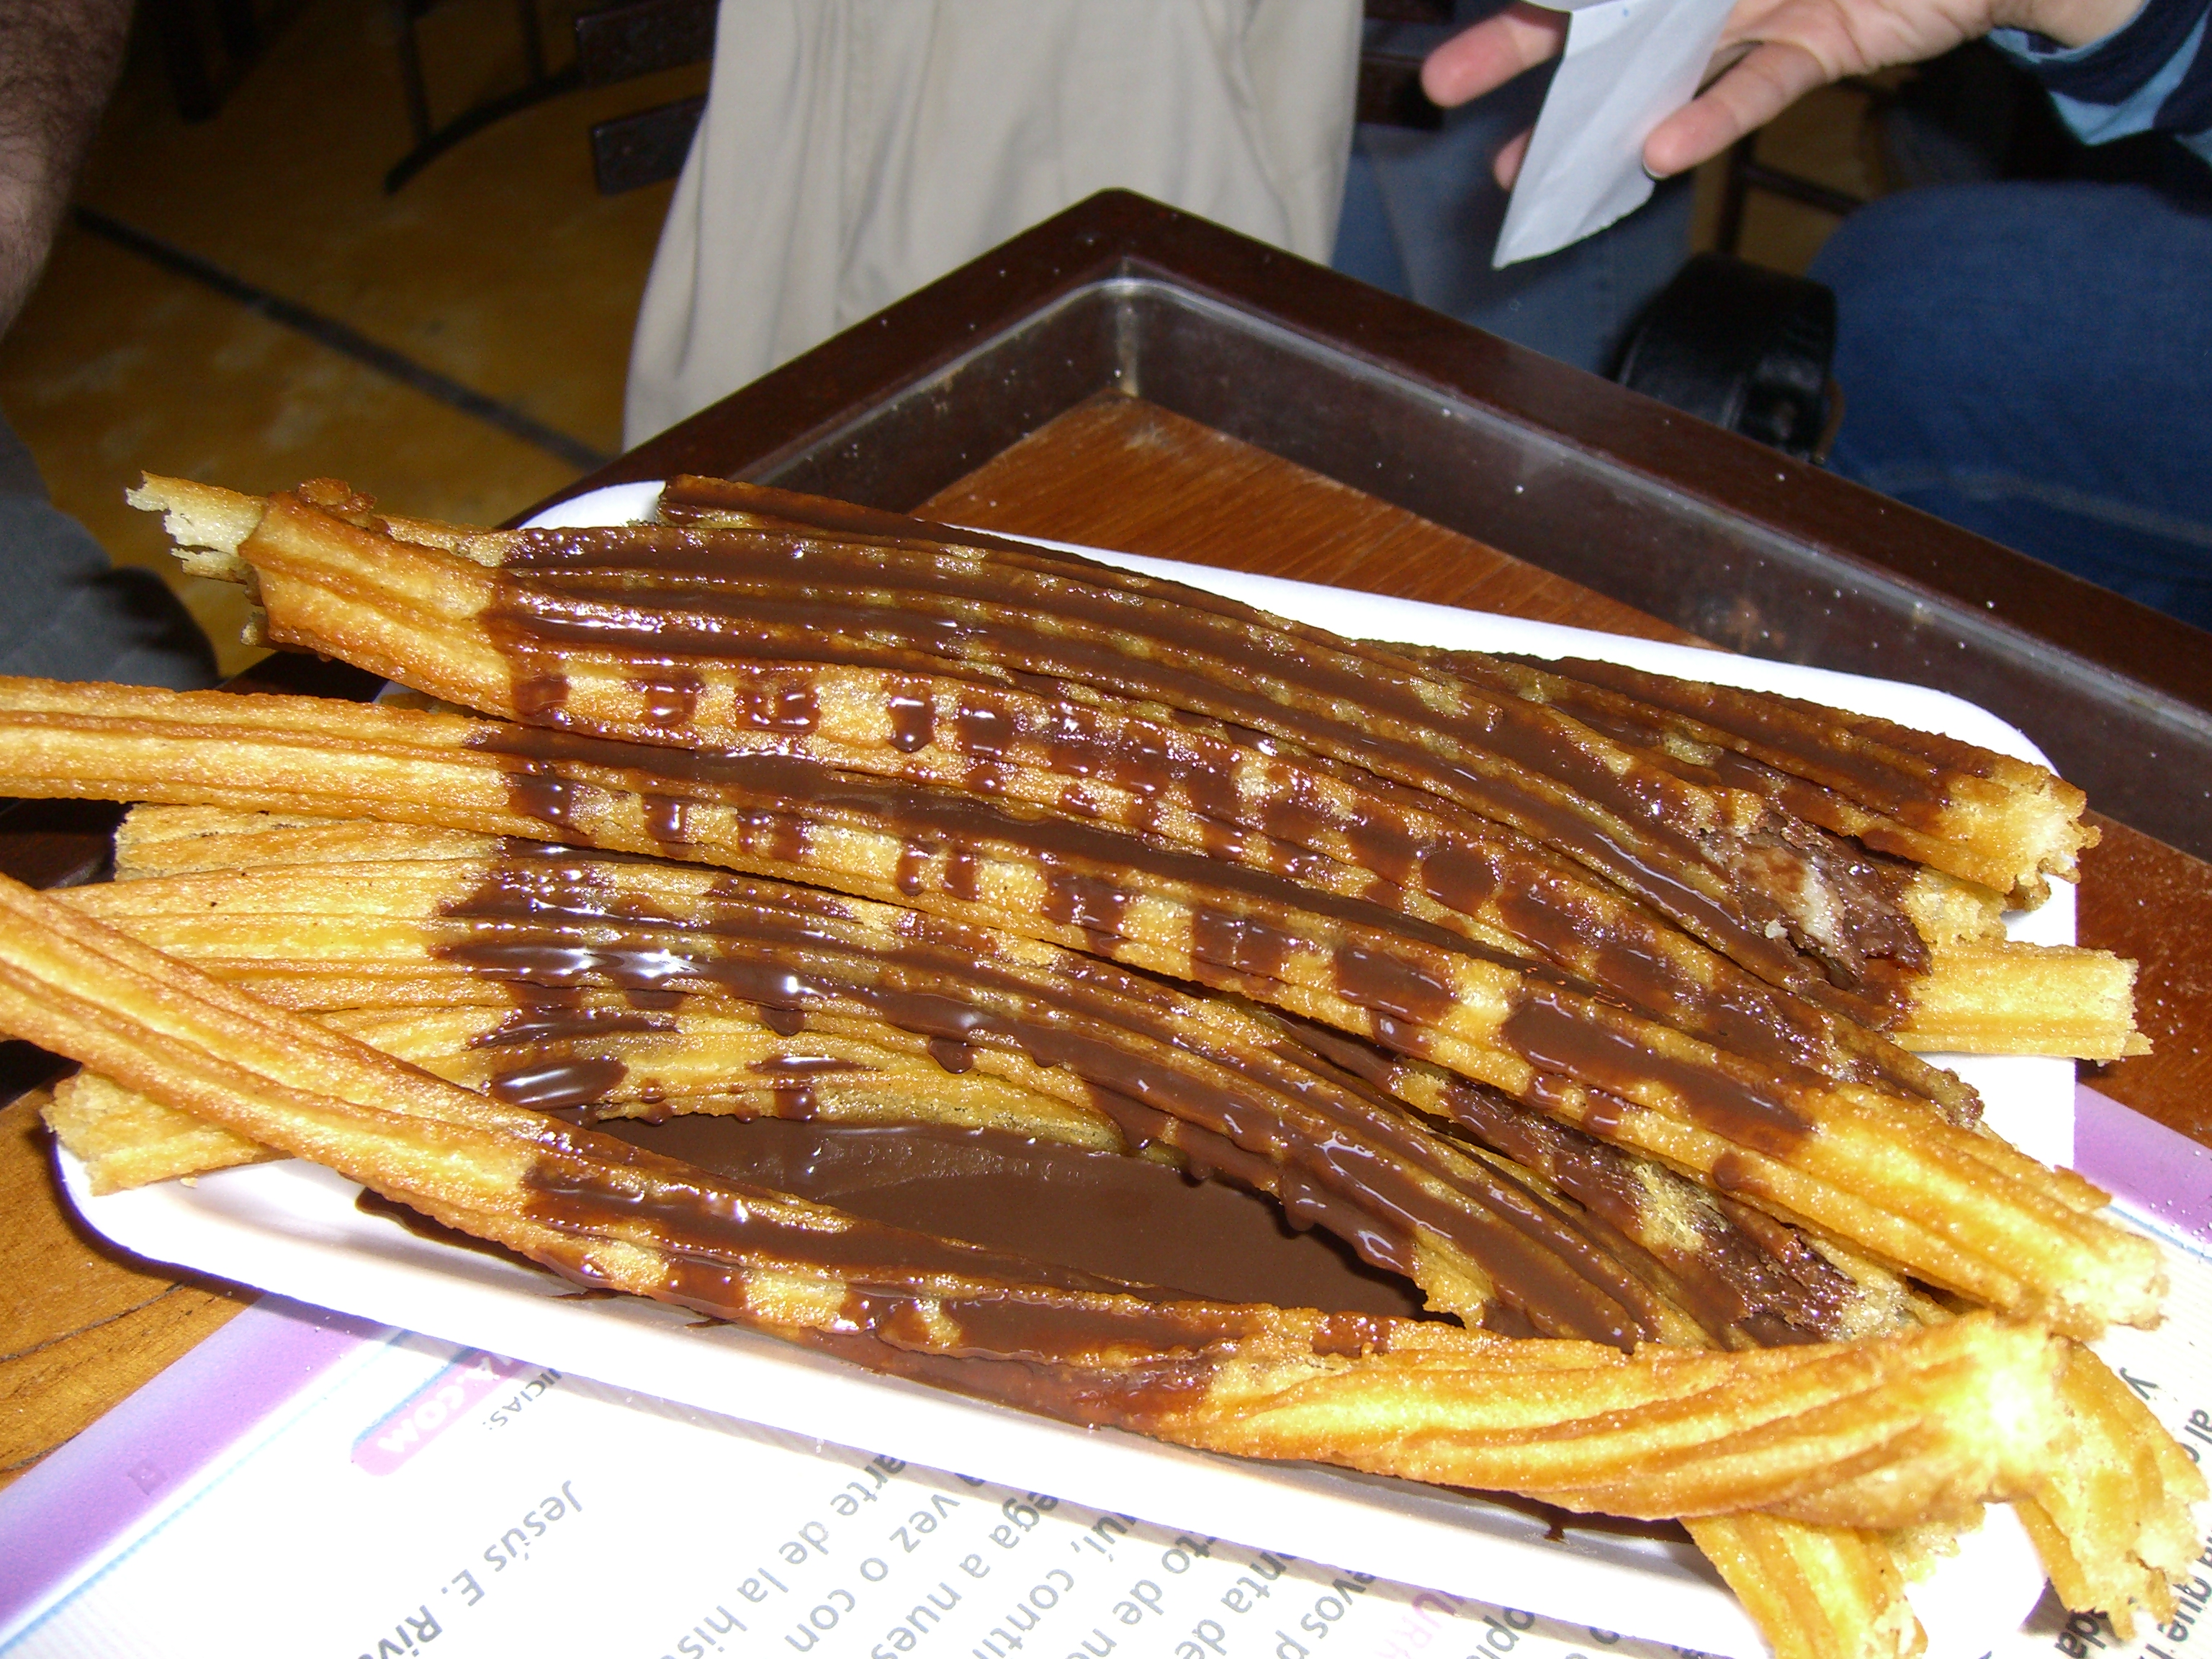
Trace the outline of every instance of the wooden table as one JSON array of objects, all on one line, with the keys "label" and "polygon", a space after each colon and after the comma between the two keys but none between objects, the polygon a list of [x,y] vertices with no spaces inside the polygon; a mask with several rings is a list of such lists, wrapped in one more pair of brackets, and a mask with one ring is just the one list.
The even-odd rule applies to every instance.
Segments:
[{"label": "wooden table", "polygon": [[[687,470],[752,477],[972,524],[1666,640],[1707,638],[1849,668],[1893,665],[1909,677],[1972,688],[2039,738],[2111,729],[2100,696],[2147,708],[2186,736],[2188,713],[2212,708],[2212,640],[1590,380],[1133,197],[1096,199],[797,362],[578,486]],[[0,1481],[21,1472],[228,1319],[250,1296],[121,1260],[83,1237],[58,1198],[30,1103],[0,1108],[0,1251],[11,1294],[0,1324]],[[2155,1052],[2099,1071],[2090,1080],[2125,1103],[2212,1145],[2212,973],[2198,942],[2212,938],[2212,865],[2110,817],[2081,884],[2080,937],[2142,962],[2142,1018]],[[46,883],[81,876],[97,856],[97,813],[47,806],[0,825],[0,866]],[[1130,314],[1174,302],[1206,318],[1234,302],[1280,356],[1336,347],[1330,374],[1247,355],[1243,388],[1222,382],[1222,345],[1184,316]],[[2171,837],[2205,828],[2178,787],[2110,790]],[[1465,424],[1497,420],[1439,459],[1437,434],[1393,428],[1393,390]],[[1826,561],[1832,593],[1792,608],[1772,568],[1807,545]],[[264,686],[359,695],[357,678],[292,659],[257,677]],[[1723,568],[1661,586],[1684,520]],[[1906,622],[1855,647],[1832,624],[1902,605]],[[1485,488],[1440,489],[1430,467],[1487,466]],[[2073,704],[2037,708],[2057,694],[2013,670],[2039,655]],[[1557,547],[1577,534],[1613,537],[1619,568],[1587,546]],[[1532,453],[1548,442],[1570,452],[1499,456],[1515,423]],[[1544,564],[1492,544],[1534,534]],[[1483,540],[1449,526],[1473,513],[1498,528]],[[1624,532],[1622,517],[1674,515]],[[1731,523],[1698,517],[1734,501]],[[1398,446],[1377,460],[1377,432]]]}]

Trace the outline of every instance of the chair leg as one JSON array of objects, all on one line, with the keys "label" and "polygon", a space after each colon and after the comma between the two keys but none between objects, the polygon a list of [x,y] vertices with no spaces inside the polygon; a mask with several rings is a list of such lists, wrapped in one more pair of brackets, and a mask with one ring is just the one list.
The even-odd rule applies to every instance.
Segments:
[{"label": "chair leg", "polygon": [[227,51],[234,65],[245,66],[258,56],[262,45],[261,30],[251,0],[218,0],[216,9],[218,29]]},{"label": "chair leg", "polygon": [[159,35],[172,92],[180,119],[191,124],[206,120],[215,113],[218,103],[208,70],[200,31],[190,0],[152,0],[148,8]]},{"label": "chair leg", "polygon": [[438,0],[391,0],[402,76],[416,142],[412,149],[387,171],[383,185],[387,194],[395,193],[427,166],[458,143],[507,116],[582,84],[580,70],[573,61],[556,73],[549,71],[536,0],[518,0],[518,22],[529,75],[522,86],[463,110],[441,127],[433,127],[415,22],[416,17],[434,6]]},{"label": "chair leg", "polygon": [[518,0],[520,28],[531,81],[534,83],[545,80],[548,74],[540,21],[535,0]]},{"label": "chair leg", "polygon": [[433,129],[416,26],[416,7],[409,0],[391,0],[391,9],[404,87],[413,135],[418,147],[428,141]]}]

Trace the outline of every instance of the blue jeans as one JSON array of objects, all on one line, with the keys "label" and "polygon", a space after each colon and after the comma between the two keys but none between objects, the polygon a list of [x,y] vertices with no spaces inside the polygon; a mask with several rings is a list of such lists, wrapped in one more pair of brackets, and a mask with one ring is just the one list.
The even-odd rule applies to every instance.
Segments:
[{"label": "blue jeans", "polygon": [[0,580],[5,580],[9,603],[0,611],[0,673],[73,680],[98,679],[191,690],[216,684],[217,665],[208,640],[158,574],[145,568],[112,566],[100,545],[82,525],[51,505],[35,462],[5,421],[0,416]]},{"label": "blue jeans", "polygon": [[1883,198],[1850,217],[1824,248],[1809,274],[1836,290],[1840,323],[1834,373],[1846,403],[1831,464],[1839,474],[2203,628],[2212,628],[2212,211],[2135,185],[2021,182],[1933,187]]},{"label": "blue jeans", "polygon": [[[1494,155],[1509,138],[1534,123],[1553,72],[1547,65],[1452,112],[1437,133],[1365,125],[1356,129],[1333,265],[1344,273],[1593,373],[1609,374],[1636,314],[1687,258],[1692,199],[1688,177],[1664,184],[1644,207],[1591,238],[1548,256],[1493,271],[1490,261],[1508,200],[1490,172]],[[1461,7],[1462,23],[1497,8],[1485,4]]]}]

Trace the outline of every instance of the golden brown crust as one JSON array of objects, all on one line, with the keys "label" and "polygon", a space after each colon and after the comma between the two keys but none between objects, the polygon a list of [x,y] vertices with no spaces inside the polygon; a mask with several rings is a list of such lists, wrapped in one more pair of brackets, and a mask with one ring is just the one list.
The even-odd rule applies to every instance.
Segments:
[{"label": "golden brown crust", "polygon": [[1911,1007],[1897,1036],[1908,1048],[1927,1052],[1992,1054],[2031,1052],[2105,1061],[2149,1052],[2149,1043],[2136,1028],[2135,1009],[2136,963],[2103,950],[2057,946],[2027,946],[1997,939],[1942,947],[1934,951],[1932,972],[1913,988]]},{"label": "golden brown crust", "polygon": [[2187,1582],[2203,1545],[2189,1505],[2202,1500],[2206,1483],[2191,1458],[2158,1424],[2143,1403],[2093,1352],[2069,1344],[2058,1383],[2058,1397],[2067,1421],[2069,1455],[2051,1458],[2019,1509],[2062,1600],[2069,1607],[2095,1607],[2107,1613],[2123,1641],[2131,1638],[2136,1613],[2161,1624],[2174,1616],[2174,1587]]},{"label": "golden brown crust", "polygon": [[96,1073],[81,1071],[58,1083],[40,1112],[43,1120],[70,1152],[84,1164],[93,1194],[104,1194],[152,1183],[266,1160],[281,1156],[254,1142],[121,1086]]},{"label": "golden brown crust", "polygon": [[[687,854],[933,908],[963,925],[987,924],[1077,949],[1102,947],[1133,965],[1244,992],[1363,1036],[1392,1031],[1392,1042],[1537,1105],[1605,1139],[1706,1181],[1724,1180],[1734,1195],[1993,1305],[2044,1311],[2076,1331],[2152,1316],[2159,1290],[2154,1255],[2142,1242],[2082,1215],[2080,1187],[1905,1098],[1855,1085],[1809,1088],[1567,991],[1534,991],[1510,968],[1367,934],[1358,948],[1398,952],[1450,995],[1425,1018],[1389,1018],[1340,990],[1328,924],[1317,917],[1286,948],[1279,977],[1220,969],[1199,957],[1190,902],[1166,886],[1148,907],[1129,906],[1121,933],[1050,921],[1047,873],[1024,855],[974,863],[965,878],[947,854],[915,861],[907,840],[855,815],[809,830],[799,863],[762,844],[757,809],[702,804],[684,815]],[[18,787],[70,789],[344,813],[373,810],[507,834],[540,827],[510,805],[509,775],[465,744],[478,724],[457,717],[208,694],[93,692],[15,682],[3,700],[14,711],[0,765]],[[1528,1026],[1541,1014],[1540,1029],[1619,1033],[1601,1052],[1660,1055],[1682,1082],[1615,1074],[1570,1058],[1562,1071],[1532,1065]],[[635,852],[658,847],[639,799],[596,787],[574,794],[563,815],[579,836]],[[1715,1115],[1680,1092],[1693,1077],[1766,1091],[1813,1132],[1766,1137]],[[395,939],[396,955],[364,949],[366,936],[350,950],[361,972],[437,977],[421,945]],[[271,994],[289,997],[264,965],[240,964]],[[347,954],[335,946],[317,971],[328,974]],[[82,903],[125,903],[121,890]],[[343,993],[377,1001],[391,991]]]},{"label": "golden brown crust", "polygon": [[[1855,1037],[1819,1049],[1820,1081],[1759,1072],[1680,1006],[1705,1043],[1656,1022],[1649,985],[1629,1019],[1498,969],[1528,935],[1492,901],[1444,906],[1349,833],[1440,782],[1415,728],[1455,728],[1488,690],[1409,670],[1424,706],[1364,709],[1373,729],[1407,744],[1370,785],[1307,690],[1257,667],[1287,720],[1244,702],[1291,770],[1235,763],[1237,809],[1172,787],[1148,818],[1100,780],[1072,787],[1054,757],[945,742],[962,720],[1021,721],[1018,675],[984,652],[933,690],[928,720],[877,732],[889,683],[834,665],[669,683],[586,648],[555,671],[456,616],[514,630],[515,576],[570,558],[565,542],[394,520],[345,485],[319,480],[264,507],[149,481],[187,536],[249,574],[286,635],[391,672],[434,661],[440,690],[514,713],[556,681],[567,708],[658,744],[699,735],[750,697],[811,696],[812,733],[842,764],[951,767],[940,779],[1234,856],[1304,884],[1311,899],[1280,911],[1150,877],[1104,908],[1019,856],[820,814],[768,834],[757,801],[669,798],[514,744],[489,765],[463,745],[482,724],[177,703],[167,728],[131,727],[144,708],[13,687],[9,761],[79,792],[425,821],[404,874],[375,833],[303,822],[149,821],[125,840],[123,887],[73,900],[297,1006],[333,1011],[295,1055],[269,1041],[288,1016],[247,998],[206,1075],[164,959],[106,956],[165,991],[113,1019],[52,1023],[69,998],[11,1001],[0,972],[0,1010],[111,1059],[129,1084],[274,1146],[314,1147],[434,1216],[510,1243],[569,1273],[741,1319],[881,1368],[1090,1421],[1121,1423],[1194,1444],[1526,1491],[1569,1506],[1686,1516],[1787,1659],[1891,1659],[1917,1639],[1881,1529],[1963,1520],[1990,1498],[2018,1498],[2070,1595],[2154,1607],[2176,1569],[2193,1480],[2059,1339],[1977,1314],[1950,1319],[1869,1256],[2075,1329],[2155,1311],[2156,1255],[2093,1218],[2102,1195],[1965,1127],[1959,1102]],[[887,939],[871,900],[921,905],[929,937],[971,939],[1034,969],[1048,941],[1247,994],[1389,1045],[1373,1062],[1445,1141],[1515,1103],[1467,1094],[1482,1079],[1629,1149],[1583,1163],[1525,1133],[1529,1189],[1556,1201],[1640,1169],[1648,1199],[1689,1172],[1717,1189],[1686,1211],[1627,1206],[1623,1237],[1694,1237],[1714,1217],[1851,1286],[1857,1342],[1748,1352],[1636,1353],[1375,1322],[1353,1332],[1297,1312],[1155,1303],[926,1241],[934,1269],[884,1268],[874,1235],[805,1206],[763,1199],[744,1249],[702,1231],[699,1186],[413,1071],[381,1075],[335,1025],[496,1089],[492,1001],[453,1006],[452,894],[430,866],[477,872],[511,855],[489,837],[555,834],[843,887],[837,922]],[[1858,779],[1775,763],[1803,734],[1658,718],[1659,749],[1560,720],[1509,672],[1504,720],[1568,769],[1620,761],[1698,849],[1676,873],[1711,902],[1774,916],[1805,951],[1912,1017],[1917,1040],[1957,1034],[2019,980],[1993,952],[1996,901],[1956,877],[2014,882],[2000,843],[2066,806],[2008,771],[1838,715],[1816,734]],[[1197,647],[1253,638],[1348,689],[1393,656],[1199,598],[1189,623],[1165,618],[1159,585],[1004,548],[1005,582],[966,617],[984,631],[1048,613],[1085,580],[1152,627]],[[912,1037],[815,1004],[805,1037],[854,1078],[835,1110],[963,1111],[1097,1124],[1090,1102],[1023,1056],[942,1088],[917,1069]],[[696,939],[711,905],[765,901],[762,883],[575,861],[662,939]],[[1136,668],[1064,690],[1061,708],[1200,750],[1233,744],[1228,681],[1175,710],[1125,708]],[[837,559],[933,571],[955,588],[975,573],[928,527],[846,513]],[[752,1016],[706,995],[678,1048],[759,1057],[793,1052]],[[1449,989],[1448,1006],[1348,997],[1347,949],[1384,956]],[[818,509],[701,483],[695,517],[743,497],[787,543],[822,544]],[[1474,1309],[1491,1293],[1465,1261],[1424,1234],[1413,1271]],[[2111,969],[2084,954],[2042,958],[2041,1001],[2062,1007]],[[1283,930],[1287,948],[1209,957],[1200,933],[1225,921]],[[1954,869],[1907,879],[1822,837],[1850,819],[1870,846]],[[1341,822],[1250,816],[1292,772]],[[2107,1045],[2127,1010],[2106,994],[2096,1019],[2034,1028],[2036,1040]],[[340,860],[392,900],[379,908],[286,865]],[[1613,809],[1553,795],[1534,773],[1482,772],[1589,825]],[[1008,1298],[1061,1322],[1014,1344],[991,1310]],[[676,1061],[629,1097],[708,1102]],[[1732,981],[1668,946],[1692,1004]],[[1219,1012],[1204,1028],[1248,1047],[1281,1026]],[[1903,928],[1892,960],[1870,898],[1888,883]],[[1952,781],[1899,801],[1872,798],[1914,769]],[[1350,897],[1400,913],[1375,932],[1345,926]],[[1642,1057],[1623,1067],[1588,1046],[1609,1030]],[[1450,784],[1422,824],[1469,822]],[[1722,1079],[1768,1104],[1715,1113]],[[1482,948],[1436,950],[1420,930],[1440,926]],[[1553,951],[1550,970],[1583,975],[1600,958]],[[1809,1244],[1749,1205],[1823,1229]],[[1045,632],[1089,639],[1078,605]],[[641,1037],[620,1062],[663,1063]]]},{"label": "golden brown crust", "polygon": [[1814,1527],[1766,1516],[1737,1515],[1693,1519],[1686,1523],[1692,1537],[1769,1638],[1777,1659],[1912,1659],[1925,1650],[1925,1637],[1905,1598],[1903,1576],[1880,1535],[1852,1528]]},{"label": "golden brown crust", "polygon": [[[1977,1316],[1869,1342],[1718,1354],[1499,1339],[1438,1325],[1365,1321],[1356,1350],[1334,1350],[1328,1321],[1292,1311],[1175,1304],[1150,1314],[1119,1291],[1039,1282],[1020,1296],[1089,1320],[1048,1342],[1071,1371],[1054,1399],[1190,1443],[1263,1455],[1309,1457],[1634,1516],[1726,1514],[1750,1508],[1824,1524],[1895,1527],[2039,1485],[2039,1471],[2072,1431],[2057,1397],[2067,1350],[2041,1332]],[[829,1339],[866,1335],[919,1361],[988,1352],[990,1324],[963,1325],[974,1293],[1020,1265],[1013,1259],[951,1246],[908,1284],[929,1305],[922,1316],[852,1323],[850,1275],[802,1241],[836,1239],[846,1261],[872,1230],[796,1200],[738,1197],[772,1224],[716,1244],[682,1231],[676,1208],[715,1185],[638,1153],[608,1158],[592,1136],[551,1133],[541,1119],[485,1102],[221,984],[11,883],[0,884],[0,1027],[43,1042],[152,1096],[288,1152],[316,1157],[386,1193],[592,1279]],[[1152,1328],[1183,1333],[1152,1354],[1130,1345]],[[591,1206],[593,1181],[623,1196],[614,1209]]]}]

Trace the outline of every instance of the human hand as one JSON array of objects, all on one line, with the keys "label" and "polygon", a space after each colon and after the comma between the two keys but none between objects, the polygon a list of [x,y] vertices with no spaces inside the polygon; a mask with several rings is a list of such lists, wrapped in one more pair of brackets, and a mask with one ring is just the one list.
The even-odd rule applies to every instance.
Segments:
[{"label": "human hand", "polygon": [[[1738,0],[1723,27],[1708,81],[1697,98],[1659,124],[1644,143],[1646,169],[1662,178],[1690,168],[1719,153],[1820,85],[1883,67],[1921,61],[2003,25],[2033,29],[2069,46],[2086,45],[2125,23],[2141,0]],[[1559,52],[1566,33],[1567,15],[1520,1],[1438,46],[1423,64],[1422,84],[1430,99],[1445,108],[1469,101]],[[1527,151],[1528,133],[1508,143],[1492,164],[1499,184],[1510,187]]]}]

